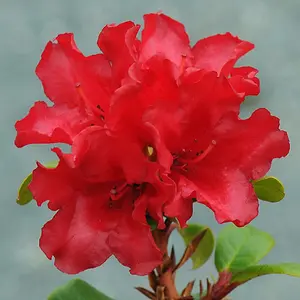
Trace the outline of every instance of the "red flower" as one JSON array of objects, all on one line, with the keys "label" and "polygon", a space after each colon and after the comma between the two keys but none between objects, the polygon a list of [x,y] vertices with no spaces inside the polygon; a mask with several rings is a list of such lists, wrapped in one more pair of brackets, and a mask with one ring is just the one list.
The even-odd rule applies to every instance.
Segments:
[{"label": "red flower", "polygon": [[38,143],[64,143],[71,144],[75,136],[83,129],[94,124],[99,125],[103,125],[105,116],[109,106],[110,96],[112,92],[111,79],[111,67],[108,60],[104,58],[103,54],[99,54],[86,57],[77,49],[73,38],[73,34],[66,33],[58,36],[53,42],[49,42],[42,54],[41,60],[36,68],[36,72],[43,85],[45,93],[55,105],[49,107],[45,102],[40,101],[35,103],[26,117],[16,123],[17,136],[15,142],[18,147]]},{"label": "red flower", "polygon": [[219,75],[227,78],[233,89],[243,97],[249,95],[257,95],[259,92],[259,79],[255,76],[259,71],[251,67],[241,67],[235,68],[234,66],[238,59],[254,48],[253,44],[233,36],[229,33],[216,35],[200,40],[191,48],[189,38],[182,24],[163,14],[157,13],[144,15],[144,26],[141,41],[135,38],[140,26],[129,22],[122,23],[118,25],[112,25],[106,26],[100,34],[98,44],[106,57],[112,61],[113,68],[118,69],[122,75],[127,74],[129,67],[129,74],[133,79],[137,79],[136,68],[137,72],[152,58],[156,56],[167,59],[174,65],[174,74],[176,78],[185,72],[183,71],[194,72],[198,70],[213,71]]},{"label": "red flower", "polygon": [[144,16],[145,24],[141,42],[135,37],[140,27],[132,22],[127,22],[117,25],[107,25],[101,32],[98,39],[98,44],[103,53],[85,57],[77,48],[72,34],[68,33],[59,35],[54,41],[48,43],[42,55],[41,60],[36,69],[36,73],[43,84],[45,93],[54,104],[49,108],[45,102],[40,101],[36,103],[24,119],[16,123],[16,127],[18,134],[15,142],[18,147],[36,143],[55,143],[59,142],[71,144],[74,137],[83,129],[93,124],[102,125],[108,113],[112,95],[114,90],[132,79],[140,81],[140,69],[146,67],[152,59],[158,56],[168,60],[172,65],[173,71],[177,77],[183,74],[197,75],[200,70],[213,71],[224,78],[242,100],[247,95],[254,95],[259,93],[259,80],[255,77],[257,70],[251,67],[233,68],[237,59],[252,49],[255,45],[239,39],[229,34],[213,36],[199,41],[191,48],[189,44],[189,39],[182,24],[162,14],[149,14]]},{"label": "red flower", "polygon": [[[173,197],[174,186],[170,183],[166,184],[158,177],[144,175],[146,182],[127,183],[122,170],[122,166],[118,166],[118,153],[106,153],[109,148],[105,148],[98,155],[96,163],[102,158],[102,181],[96,181],[94,177],[87,180],[86,173],[91,158],[95,153],[92,145],[95,141],[93,134],[100,138],[102,130],[92,128],[93,132],[86,137],[92,139],[84,146],[77,147],[77,142],[82,143],[81,137],[75,139],[74,155],[65,155],[57,148],[52,149],[59,156],[59,165],[54,169],[47,169],[39,163],[33,174],[33,178],[29,187],[39,206],[49,199],[48,205],[50,209],[58,211],[52,220],[44,225],[40,242],[40,246],[49,259],[55,256],[55,264],[57,268],[66,273],[74,274],[87,269],[96,267],[101,265],[113,254],[122,264],[131,268],[130,273],[140,275],[146,275],[162,262],[162,254],[155,244],[149,226],[146,221],[145,214],[146,209],[156,219],[160,219],[160,228],[164,226],[161,209],[156,211],[164,202]],[[139,159],[133,152],[131,159]],[[111,171],[105,172],[108,167],[110,162]],[[143,163],[139,160],[139,166],[143,169]],[[105,140],[104,134],[100,142]],[[88,154],[77,152],[77,150]]]},{"label": "red flower", "polygon": [[139,86],[133,86],[125,92],[119,94],[112,107],[112,113],[108,121],[109,126],[119,128],[126,125],[128,130],[138,128],[135,132],[143,137],[143,127],[146,133],[150,128],[156,135],[153,146],[157,153],[157,160],[177,185],[178,194],[171,202],[165,205],[164,212],[166,216],[177,217],[183,227],[192,214],[192,206],[193,198],[209,207],[214,211],[218,222],[233,222],[238,226],[243,226],[249,223],[258,214],[258,200],[254,192],[251,181],[264,176],[270,168],[272,159],[288,155],[289,149],[289,142],[286,132],[279,130],[279,120],[264,109],[258,110],[247,120],[240,119],[235,108],[239,103],[239,99],[228,83],[212,73],[202,74],[195,83],[190,76],[184,77],[180,85],[175,85],[176,81],[164,60],[160,65],[155,61],[152,69],[145,71],[145,82],[141,82]]},{"label": "red flower", "polygon": [[194,199],[212,209],[219,223],[231,221],[240,226],[247,224],[258,214],[258,202],[250,181],[265,175],[273,159],[287,155],[289,146],[287,134],[279,129],[279,120],[264,109],[257,110],[248,120],[241,120],[238,116],[241,103],[247,95],[259,94],[259,81],[256,77],[257,70],[251,67],[234,67],[237,60],[255,46],[230,34],[216,35],[199,41],[192,47],[182,24],[162,14],[149,14],[144,16],[145,26],[140,41],[136,36],[140,27],[132,22],[106,26],[99,35],[98,44],[103,53],[85,57],[77,48],[71,34],[63,34],[47,44],[36,70],[44,88],[45,94],[54,104],[49,107],[45,102],[37,101],[26,117],[16,123],[17,135],[15,143],[19,147],[34,143],[66,143],[72,145],[71,154],[63,154],[58,148],[54,149],[60,159],[56,169],[48,169],[39,164],[34,172],[30,189],[39,205],[49,200],[48,207],[58,213],[43,228],[40,246],[49,258],[54,257],[56,266],[62,271],[73,274],[100,265],[113,254],[124,265],[130,267],[133,274],[147,274],[161,262],[162,254],[155,244],[145,216],[149,216],[157,222],[160,229],[164,228],[164,217],[176,217],[183,227],[191,216]]}]

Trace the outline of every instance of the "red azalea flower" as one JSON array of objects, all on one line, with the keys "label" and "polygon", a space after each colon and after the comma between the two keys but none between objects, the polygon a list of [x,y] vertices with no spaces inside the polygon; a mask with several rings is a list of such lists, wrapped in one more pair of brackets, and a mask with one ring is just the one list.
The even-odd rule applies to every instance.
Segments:
[{"label": "red azalea flower", "polygon": [[45,102],[41,101],[36,102],[26,117],[16,123],[17,136],[15,142],[16,146],[21,147],[30,144],[41,143],[64,143],[71,144],[75,136],[85,128],[94,124],[103,126],[106,113],[109,107],[110,97],[113,90],[111,80],[111,67],[108,60],[102,54],[98,54],[85,57],[77,48],[73,38],[73,34],[67,33],[58,36],[53,42],[49,42],[42,54],[41,60],[36,68],[36,72],[43,85],[45,93],[55,105],[49,107]]},{"label": "red azalea flower", "polygon": [[127,73],[129,67],[129,74],[132,79],[138,80],[137,72],[153,57],[158,56],[166,59],[174,64],[174,73],[175,77],[180,76],[184,71],[195,72],[199,70],[214,71],[219,76],[227,78],[233,89],[243,97],[249,95],[256,95],[260,93],[259,80],[256,76],[258,70],[251,67],[233,67],[238,59],[254,48],[253,44],[235,37],[229,33],[223,34],[219,34],[200,40],[191,48],[189,38],[182,24],[161,13],[144,14],[144,28],[142,32],[141,42],[135,37],[140,27],[131,22],[127,22],[116,25],[113,24],[105,27],[99,36],[98,44],[103,53],[112,63],[112,68],[123,77]]},{"label": "red azalea flower", "polygon": [[[150,273],[154,268],[162,262],[162,254],[155,244],[152,236],[150,227],[147,223],[145,211],[159,221],[159,228],[164,227],[161,205],[175,196],[172,181],[166,184],[161,177],[144,174],[144,182],[140,181],[129,183],[125,178],[118,160],[123,153],[116,153],[121,149],[117,149],[112,153],[107,153],[107,148],[103,148],[103,152],[95,152],[94,143],[111,139],[101,129],[91,128],[84,146],[82,137],[77,137],[74,142],[75,148],[72,154],[63,155],[57,147],[52,150],[59,156],[59,165],[54,169],[47,169],[39,163],[33,174],[33,178],[29,187],[39,206],[49,199],[48,205],[50,209],[58,211],[52,220],[43,227],[40,242],[40,246],[50,260],[54,256],[56,267],[65,273],[74,274],[90,268],[100,266],[113,254],[122,264],[129,267],[132,274],[143,275]],[[96,165],[102,159],[102,181],[97,181],[94,177],[87,180],[86,173],[94,155]],[[144,156],[144,163],[137,153],[125,153],[133,159],[137,159],[141,168],[150,161]],[[97,136],[101,141],[95,140]],[[84,130],[80,135],[85,135]],[[94,172],[89,170],[89,175]]]},{"label": "red azalea flower", "polygon": [[120,86],[134,80],[140,81],[140,69],[146,68],[150,60],[158,56],[172,62],[173,72],[177,77],[186,74],[197,76],[200,70],[211,71],[228,82],[242,102],[245,95],[255,95],[259,93],[259,80],[255,77],[257,70],[251,67],[233,68],[235,62],[243,55],[252,49],[255,45],[228,34],[214,36],[198,41],[194,47],[190,47],[188,36],[182,24],[163,14],[148,14],[144,16],[145,26],[140,41],[135,37],[140,27],[132,22],[125,22],[118,25],[107,25],[101,32],[98,39],[98,44],[103,53],[85,57],[77,48],[72,34],[68,33],[59,35],[54,41],[48,43],[42,55],[41,60],[36,69],[36,73],[43,84],[45,93],[55,105],[49,107],[44,101],[37,101],[24,119],[16,123],[16,128],[18,133],[15,143],[18,147],[36,143],[55,143],[59,142],[71,144],[75,136],[83,129],[93,124],[104,125],[104,121],[108,113],[112,94]]},{"label": "red azalea flower", "polygon": [[230,221],[241,227],[251,221],[257,214],[258,202],[250,181],[261,177],[269,170],[272,159],[286,155],[290,149],[287,134],[279,129],[279,121],[264,109],[258,110],[247,120],[238,119],[239,106],[246,96],[259,94],[259,80],[255,77],[258,71],[251,67],[234,67],[237,60],[253,48],[253,44],[227,34],[214,36],[198,41],[193,48],[182,24],[162,14],[149,14],[144,17],[145,25],[141,40],[135,38],[140,27],[131,22],[106,26],[99,35],[98,44],[103,53],[85,57],[77,48],[71,34],[63,34],[47,44],[36,70],[48,98],[54,103],[52,107],[41,101],[37,101],[26,117],[16,123],[17,135],[15,143],[19,147],[34,143],[66,143],[72,145],[72,153],[67,155],[55,149],[60,161],[56,169],[48,169],[40,165],[35,170],[30,188],[39,206],[49,199],[49,209],[58,211],[53,219],[44,226],[39,245],[50,259],[54,255],[56,266],[64,272],[73,273],[101,265],[109,256],[114,255],[135,274],[147,274],[161,262],[162,255],[155,245],[146,218],[147,214],[157,221],[159,229],[164,227],[164,216],[176,217],[183,227],[191,216],[193,199],[205,204],[213,210],[219,223]]},{"label": "red azalea flower", "polygon": [[127,130],[135,130],[136,134],[143,136],[143,132],[152,131],[155,135],[153,147],[157,154],[157,160],[177,186],[178,193],[172,201],[164,206],[164,215],[171,217],[176,217],[183,227],[191,216],[193,199],[204,204],[213,210],[219,223],[232,221],[238,226],[243,226],[249,223],[258,214],[258,200],[254,192],[251,181],[264,176],[270,168],[273,159],[282,157],[287,155],[289,151],[289,142],[286,132],[279,130],[279,120],[264,109],[258,110],[247,120],[241,120],[238,116],[238,107],[240,103],[240,99],[226,79],[216,76],[216,72],[199,72],[191,74],[183,74],[180,83],[174,78],[172,71],[172,64],[167,60],[156,57],[148,62],[147,68],[141,71],[143,81],[137,84],[125,87],[116,94],[111,109],[111,113],[108,119],[108,126],[117,130],[126,126]]}]

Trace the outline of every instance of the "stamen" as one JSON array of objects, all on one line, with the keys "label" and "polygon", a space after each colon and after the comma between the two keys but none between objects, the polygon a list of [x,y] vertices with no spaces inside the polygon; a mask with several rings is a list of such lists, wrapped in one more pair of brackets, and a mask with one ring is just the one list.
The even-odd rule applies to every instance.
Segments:
[{"label": "stamen", "polygon": [[214,140],[212,140],[210,144],[205,151],[201,151],[196,153],[196,158],[192,159],[186,159],[180,158],[180,162],[187,163],[195,163],[199,162],[207,156],[212,150],[215,146],[216,145],[216,141]]},{"label": "stamen", "polygon": [[98,109],[102,111],[103,113],[104,111],[99,104],[95,107]]},{"label": "stamen", "polygon": [[[80,82],[79,82],[75,84],[75,87],[79,95],[87,107],[88,105],[89,107],[89,102],[83,90]],[[105,118],[103,114],[101,114],[105,112],[104,111],[98,103],[97,107],[96,105],[97,113],[94,107],[93,108],[94,113],[97,115],[98,115],[98,111],[99,109],[102,113],[100,114],[100,118],[103,122],[105,119]]]},{"label": "stamen", "polygon": [[123,184],[117,188],[118,187],[113,187],[110,192],[110,198],[113,202],[114,201],[121,199],[128,190],[128,189],[132,188],[126,183]]},{"label": "stamen", "polygon": [[87,99],[85,95],[81,86],[81,83],[79,82],[75,84],[75,86],[79,95],[85,103],[89,103],[87,101]]}]

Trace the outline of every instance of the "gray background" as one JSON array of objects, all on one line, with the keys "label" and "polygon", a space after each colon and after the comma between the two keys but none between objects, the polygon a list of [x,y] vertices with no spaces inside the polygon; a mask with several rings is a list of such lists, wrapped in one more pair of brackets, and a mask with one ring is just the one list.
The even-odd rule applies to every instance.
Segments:
[{"label": "gray background", "polygon": [[[32,146],[19,150],[14,147],[14,122],[25,115],[35,99],[44,99],[41,86],[34,73],[41,52],[47,42],[58,34],[68,31],[74,32],[79,47],[88,55],[97,51],[96,41],[98,32],[107,23],[120,22],[130,19],[141,23],[143,13],[161,10],[184,23],[193,42],[202,37],[215,33],[229,31],[255,43],[257,48],[242,62],[259,67],[262,86],[261,96],[257,98],[249,98],[243,108],[244,116],[259,106],[267,107],[282,119],[282,127],[288,130],[292,143],[292,152],[286,160],[278,161],[273,165],[272,174],[281,178],[286,187],[287,197],[283,202],[273,205],[262,204],[260,215],[254,222],[255,225],[273,234],[277,241],[277,245],[265,261],[269,262],[290,261],[300,261],[299,218],[299,154],[300,140],[298,126],[300,84],[299,80],[300,60],[300,0],[254,0],[208,1],[202,0],[188,1],[88,0],[84,1],[72,0],[0,0],[0,95],[1,99],[0,120],[1,145],[0,150],[1,201],[0,218],[0,299],[9,300],[43,300],[55,287],[68,281],[70,277],[57,271],[38,248],[38,241],[41,225],[50,218],[51,214],[45,207],[38,209],[34,203],[25,207],[20,207],[14,204],[18,185],[25,175],[33,168],[35,159],[46,161],[52,158],[48,146]],[[81,277],[116,299],[143,299],[132,287],[146,284],[146,278],[130,276],[126,268],[121,266],[112,258],[101,268],[83,273]],[[237,289],[233,294],[233,299],[280,299],[299,300],[300,279],[275,275],[255,280]],[[181,289],[188,279],[201,278],[215,273],[212,263],[208,263],[201,271],[190,271],[192,265],[187,265],[178,275],[178,284]],[[220,229],[207,209],[198,205],[193,220],[210,225],[216,232]],[[172,240],[177,245],[178,252],[183,251],[183,242],[175,235]]]}]

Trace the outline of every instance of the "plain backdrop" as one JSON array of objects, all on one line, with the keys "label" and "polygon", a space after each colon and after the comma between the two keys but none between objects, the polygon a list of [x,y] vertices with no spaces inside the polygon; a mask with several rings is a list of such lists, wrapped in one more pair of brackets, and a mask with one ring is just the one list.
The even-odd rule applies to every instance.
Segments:
[{"label": "plain backdrop", "polygon": [[[243,107],[243,116],[247,116],[250,112],[259,107],[268,107],[272,113],[281,117],[281,126],[289,132],[292,148],[288,158],[275,162],[270,173],[281,178],[285,185],[287,194],[285,200],[276,204],[261,203],[260,215],[252,224],[269,232],[276,238],[277,244],[264,262],[300,261],[299,173],[300,165],[299,151],[300,143],[299,129],[300,93],[300,81],[299,77],[300,63],[300,0],[294,0],[220,0],[152,1],[124,0],[0,0],[0,135],[1,139],[0,154],[1,158],[0,165],[1,204],[0,213],[0,300],[43,300],[57,286],[68,281],[70,277],[59,272],[38,248],[38,241],[41,225],[53,215],[45,207],[39,208],[33,203],[25,207],[19,207],[15,202],[18,185],[26,174],[32,170],[37,159],[43,162],[52,159],[48,146],[32,146],[17,150],[13,144],[15,135],[14,122],[25,115],[35,100],[45,100],[40,83],[35,76],[34,70],[44,47],[47,41],[64,32],[74,32],[77,43],[85,54],[97,53],[96,39],[99,32],[105,24],[133,20],[140,23],[144,13],[161,10],[184,23],[193,43],[199,39],[208,35],[229,31],[254,43],[257,47],[241,63],[256,66],[260,71],[259,76],[261,80],[261,95],[256,98],[248,98]],[[147,286],[147,278],[130,276],[128,270],[120,265],[115,259],[110,259],[105,265],[95,270],[87,271],[78,275],[115,299],[143,299],[142,295],[133,289],[134,286]],[[300,292],[300,279],[274,275],[257,279],[237,289],[232,295],[233,299],[251,300],[255,299],[290,300],[298,300]],[[202,279],[216,273],[211,260],[202,270],[191,271],[191,264],[187,264],[178,275],[178,285],[181,289],[187,281],[195,278]],[[207,208],[198,205],[192,220],[209,225],[217,233],[222,226],[216,224],[212,214]],[[171,239],[176,246],[178,255],[184,250],[183,241],[175,234]]]}]

